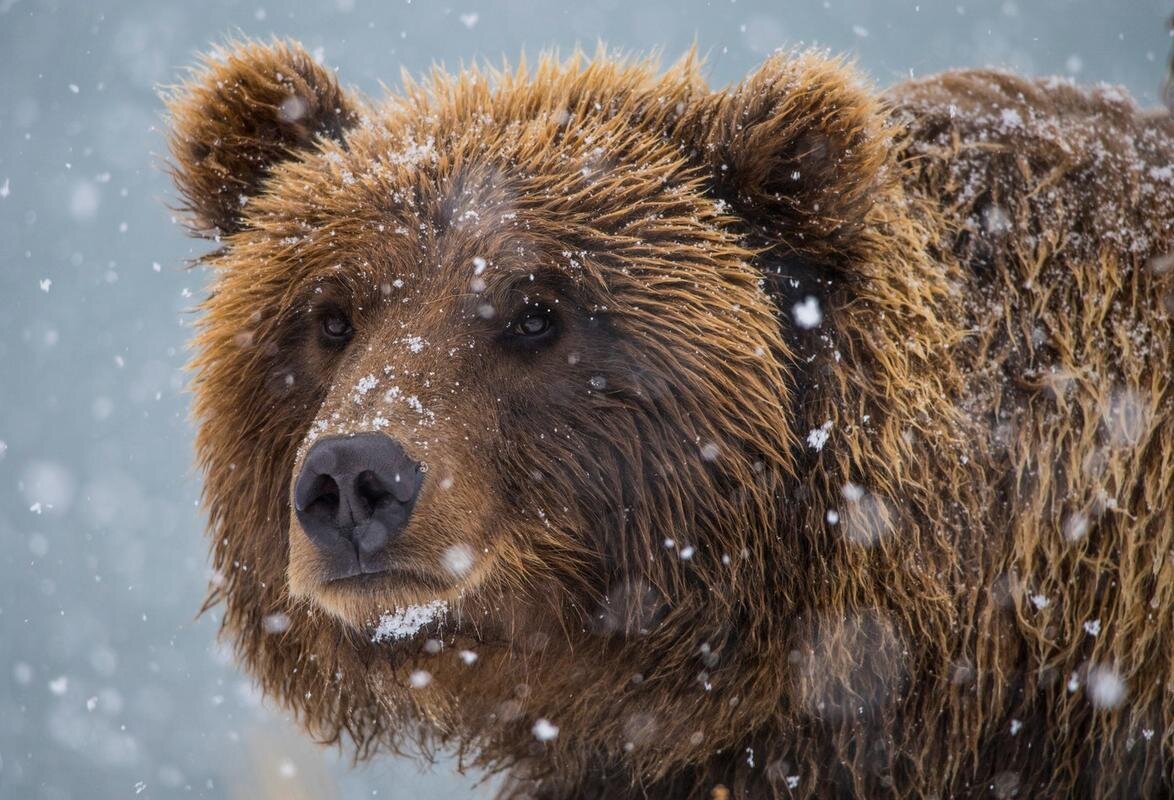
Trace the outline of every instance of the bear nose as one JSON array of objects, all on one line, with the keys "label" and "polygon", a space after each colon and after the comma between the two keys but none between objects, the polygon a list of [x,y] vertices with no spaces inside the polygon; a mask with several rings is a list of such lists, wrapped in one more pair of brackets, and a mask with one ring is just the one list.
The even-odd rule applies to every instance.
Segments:
[{"label": "bear nose", "polygon": [[381,433],[362,433],[321,439],[312,446],[305,459],[294,490],[296,515],[307,536],[319,549],[350,563],[351,568],[338,564],[352,574],[378,570],[377,557],[389,542],[400,533],[408,521],[422,482],[421,465],[410,458],[396,441]]}]

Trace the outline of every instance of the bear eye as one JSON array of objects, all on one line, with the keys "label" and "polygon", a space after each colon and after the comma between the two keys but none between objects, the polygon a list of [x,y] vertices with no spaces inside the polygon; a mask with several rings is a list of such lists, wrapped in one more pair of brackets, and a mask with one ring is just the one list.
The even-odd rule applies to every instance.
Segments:
[{"label": "bear eye", "polygon": [[531,308],[518,315],[508,326],[507,332],[511,338],[524,339],[530,344],[553,337],[556,327],[553,312],[546,308]]},{"label": "bear eye", "polygon": [[322,316],[320,332],[323,343],[327,346],[337,348],[344,346],[352,337],[354,333],[353,327],[349,319],[339,311],[331,311]]},{"label": "bear eye", "polygon": [[549,330],[551,323],[549,316],[541,313],[535,313],[526,316],[514,323],[513,330],[516,335],[531,336],[536,336],[541,335]]}]

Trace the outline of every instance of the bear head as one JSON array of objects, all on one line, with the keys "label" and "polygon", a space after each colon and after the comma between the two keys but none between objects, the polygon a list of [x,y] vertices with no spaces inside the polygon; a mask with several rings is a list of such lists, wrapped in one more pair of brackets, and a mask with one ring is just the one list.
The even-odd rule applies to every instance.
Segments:
[{"label": "bear head", "polygon": [[[661,74],[654,64],[606,55],[433,76],[377,103],[340,86],[334,75],[294,44],[239,43],[216,52],[169,99],[173,169],[189,225],[218,246],[202,260],[214,274],[195,344],[195,412],[216,572],[209,603],[224,601],[224,628],[258,680],[324,740],[353,739],[359,750],[460,741],[488,765],[512,765],[536,755],[565,774],[597,760],[629,759],[640,774],[659,774],[730,743],[788,710],[789,621],[811,611],[811,586],[830,567],[818,534],[826,509],[794,513],[810,493],[811,424],[835,412],[799,401],[820,378],[798,355],[801,343],[838,362],[870,347],[868,335],[837,343],[821,333],[820,318],[863,301],[844,265],[866,275],[881,247],[920,253],[916,228],[874,235],[900,193],[888,165],[891,135],[881,112],[842,64],[811,54],[774,56],[736,87],[708,90],[692,55]],[[879,651],[896,648],[890,625],[855,625]],[[892,306],[881,327],[915,318]]]}]

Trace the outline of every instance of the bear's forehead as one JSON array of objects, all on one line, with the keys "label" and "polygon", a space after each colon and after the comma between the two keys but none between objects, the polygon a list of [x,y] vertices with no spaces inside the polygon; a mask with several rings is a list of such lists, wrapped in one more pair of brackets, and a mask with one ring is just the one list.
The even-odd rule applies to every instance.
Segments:
[{"label": "bear's forehead", "polygon": [[561,119],[559,113],[539,109],[525,119],[492,120],[476,115],[465,126],[426,117],[413,124],[394,124],[374,119],[352,132],[344,144],[330,143],[306,161],[316,167],[318,190],[361,198],[374,191],[391,198],[397,206],[422,213],[477,215],[479,209],[523,204],[556,217],[569,210],[581,213],[589,209],[604,209],[666,194],[679,194],[693,172],[681,150],[659,132],[627,127],[615,119],[590,118],[579,123]]},{"label": "bear's forehead", "polygon": [[661,255],[658,246],[671,245],[678,255],[692,244],[712,257],[741,256],[720,219],[723,209],[705,194],[701,180],[676,147],[658,132],[630,131],[600,110],[584,125],[575,126],[540,109],[527,118],[487,119],[484,114],[471,114],[481,122],[462,129],[442,114],[424,113],[411,117],[370,118],[342,143],[325,142],[319,151],[278,167],[264,193],[248,202],[249,239],[273,257],[325,276],[341,269],[352,272],[363,265],[406,276],[440,273],[446,265],[462,264],[462,274],[482,260],[493,263],[495,275],[532,271],[537,264],[578,281],[594,269]]},{"label": "bear's forehead", "polygon": [[[359,126],[348,131],[343,142],[324,141],[321,148],[277,169],[270,191],[293,200],[299,185],[314,192],[361,197],[372,189],[414,209],[415,213],[452,211],[447,205],[463,205],[462,213],[477,214],[475,206],[509,203],[511,193],[525,193],[528,206],[547,204],[547,214],[557,214],[571,200],[580,213],[595,213],[675,189],[691,171],[686,147],[670,133],[673,122],[702,88],[694,69],[681,66],[659,75],[652,63],[612,61],[585,65],[573,61],[562,65],[544,59],[533,76],[524,73],[502,74],[473,70],[450,76],[438,73],[425,85],[408,82],[402,91],[366,108]],[[281,183],[282,174],[295,172],[293,185]]]},{"label": "bear's forehead", "polygon": [[552,194],[567,187],[541,189],[542,181],[531,172],[514,169],[493,158],[453,161],[438,150],[431,139],[406,144],[382,136],[344,148],[330,148],[279,175],[267,193],[253,201],[250,241],[254,257],[267,250],[273,258],[312,269],[323,277],[380,265],[403,277],[437,273],[456,261],[478,276],[491,264],[493,275],[531,271],[538,265],[573,276],[585,267],[587,250],[597,250],[605,243],[619,248],[612,228],[589,223],[583,209],[560,209],[551,207]]}]

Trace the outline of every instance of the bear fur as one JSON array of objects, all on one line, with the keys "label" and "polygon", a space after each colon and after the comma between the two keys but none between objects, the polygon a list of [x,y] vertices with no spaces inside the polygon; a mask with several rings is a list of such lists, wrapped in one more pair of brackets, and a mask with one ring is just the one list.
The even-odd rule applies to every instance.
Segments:
[{"label": "bear fur", "polygon": [[[873,92],[842,62],[812,53],[777,54],[735,87],[709,90],[692,54],[670,68],[606,54],[433,75],[377,103],[347,89],[295,44],[238,42],[215,52],[169,99],[173,171],[192,230],[217,242],[202,262],[215,274],[194,345],[194,408],[216,574],[209,597],[243,665],[318,738],[371,754],[456,748],[464,764],[507,773],[502,796],[547,798],[974,797],[1153,797],[1174,794],[1174,125],[1168,112],[1141,112],[1122,91],[982,70],[951,72]],[[362,582],[327,581],[291,509],[291,482],[316,438],[377,429],[429,469],[408,527],[392,546],[404,570]],[[536,303],[558,320],[558,336],[544,346],[518,347],[502,331]],[[346,319],[349,342],[323,344],[325,317]],[[413,612],[429,623],[396,630]]]}]

